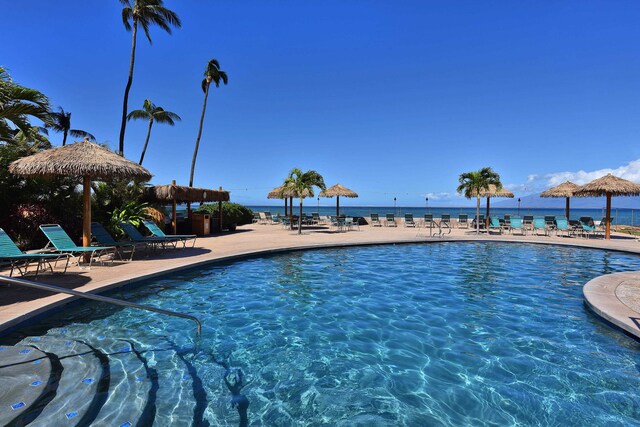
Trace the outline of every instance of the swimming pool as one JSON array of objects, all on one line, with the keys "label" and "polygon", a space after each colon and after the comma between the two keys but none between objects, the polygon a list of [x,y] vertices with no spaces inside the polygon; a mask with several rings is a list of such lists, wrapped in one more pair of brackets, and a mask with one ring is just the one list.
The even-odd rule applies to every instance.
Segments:
[{"label": "swimming pool", "polygon": [[[553,246],[499,243],[441,243],[316,250],[257,258],[185,272],[118,292],[113,296],[195,315],[205,324],[197,355],[189,351],[194,339],[189,322],[130,309],[121,310],[99,304],[82,304],[48,318],[43,324],[23,329],[23,345],[60,338],[81,342],[117,358],[125,373],[119,379],[113,368],[110,388],[141,387],[138,404],[109,397],[106,404],[117,407],[121,419],[134,419],[147,409],[152,390],[157,425],[187,425],[191,424],[239,425],[238,411],[230,406],[232,394],[223,379],[226,373],[232,386],[238,371],[244,374],[242,389],[234,392],[249,399],[248,418],[251,425],[536,425],[632,425],[640,421],[640,406],[635,402],[640,383],[640,344],[596,319],[582,303],[582,285],[597,275],[640,269],[640,257],[606,251]],[[125,359],[134,352],[144,363],[142,368]]]}]

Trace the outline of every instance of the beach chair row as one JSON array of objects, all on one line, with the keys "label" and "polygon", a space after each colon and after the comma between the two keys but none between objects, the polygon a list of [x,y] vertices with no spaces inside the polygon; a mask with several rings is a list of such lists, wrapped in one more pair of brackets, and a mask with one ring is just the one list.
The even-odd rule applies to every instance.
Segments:
[{"label": "beach chair row", "polygon": [[192,241],[191,247],[195,246],[196,235],[166,235],[153,221],[143,221],[144,225],[152,235],[144,236],[133,225],[126,223],[120,224],[129,239],[125,241],[116,241],[100,223],[91,223],[92,246],[77,246],[63,228],[57,224],[44,224],[39,227],[48,239],[47,245],[41,250],[26,252],[22,252],[8,234],[0,227],[0,264],[10,267],[10,277],[16,270],[22,275],[28,274],[30,265],[35,264],[35,277],[43,270],[53,271],[58,262],[64,261],[64,274],[71,259],[75,259],[78,266],[84,262],[90,268],[93,262],[110,263],[117,257],[123,261],[132,260],[135,251],[141,249],[175,248],[179,246],[186,249],[188,241]]},{"label": "beach chair row", "polygon": [[[381,226],[392,227],[397,227],[400,222],[405,227],[414,227],[419,228],[423,227],[428,228],[444,228],[451,229],[454,225],[450,214],[442,214],[440,218],[434,218],[433,214],[426,214],[421,218],[416,219],[412,213],[407,213],[401,218],[396,218],[395,214],[389,213],[382,219],[378,213],[370,213],[370,225],[373,227]],[[459,216],[458,220],[455,224],[459,227],[463,228],[468,227],[468,216],[463,214]]]},{"label": "beach chair row", "polygon": [[[496,231],[501,234],[505,231],[511,233],[516,232],[525,236],[529,232],[535,235],[540,235],[549,236],[553,234],[560,236],[572,237],[576,236],[588,238],[604,236],[606,220],[605,217],[597,226],[592,217],[582,217],[578,220],[570,220],[563,216],[537,216],[527,215],[523,217],[515,215],[506,215],[502,218],[495,216],[490,218],[488,229],[489,232]],[[484,223],[483,216],[480,223]]]}]

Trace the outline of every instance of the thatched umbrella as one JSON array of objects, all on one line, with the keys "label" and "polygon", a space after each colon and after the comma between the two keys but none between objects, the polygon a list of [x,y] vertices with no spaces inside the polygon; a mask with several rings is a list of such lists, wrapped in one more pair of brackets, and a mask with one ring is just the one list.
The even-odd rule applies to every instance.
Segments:
[{"label": "thatched umbrella", "polygon": [[337,184],[319,193],[319,197],[334,197],[335,195],[337,201],[336,206],[336,216],[339,216],[339,200],[342,195],[342,197],[357,198],[358,194],[351,190],[339,184]]},{"label": "thatched umbrella", "polygon": [[152,176],[147,169],[97,144],[90,142],[86,137],[84,141],[46,150],[31,156],[21,158],[11,163],[8,170],[14,174],[30,176],[66,176],[83,177],[83,246],[89,246],[91,241],[91,178],[110,179],[115,178],[138,179],[148,180]]},{"label": "thatched umbrella", "polygon": [[[293,209],[292,205],[293,197],[297,197],[299,196],[290,190],[286,189],[284,185],[272,189],[272,191],[268,193],[267,198],[272,199],[285,199],[285,217],[287,214],[287,200],[289,200],[289,214],[291,222],[293,228]],[[302,197],[305,198],[310,196],[308,190],[305,190]]]},{"label": "thatched umbrella", "polygon": [[580,187],[580,186],[569,181],[565,182],[557,186],[547,190],[540,194],[540,197],[549,198],[566,198],[566,203],[565,212],[567,220],[570,218],[570,199],[574,194]]},{"label": "thatched umbrella", "polygon": [[[499,190],[497,190],[496,186],[490,183],[489,190],[481,191],[479,196],[487,198],[486,209],[486,217],[485,219],[487,230],[489,225],[490,209],[490,199],[498,197],[509,198],[514,198],[514,194],[508,190],[503,187]],[[476,194],[471,195],[476,197]]]},{"label": "thatched umbrella", "polygon": [[624,179],[608,174],[607,175],[592,181],[580,187],[573,195],[580,197],[595,197],[606,196],[606,219],[605,238],[610,239],[611,198],[613,195],[618,196],[635,196],[640,195],[640,185]]}]

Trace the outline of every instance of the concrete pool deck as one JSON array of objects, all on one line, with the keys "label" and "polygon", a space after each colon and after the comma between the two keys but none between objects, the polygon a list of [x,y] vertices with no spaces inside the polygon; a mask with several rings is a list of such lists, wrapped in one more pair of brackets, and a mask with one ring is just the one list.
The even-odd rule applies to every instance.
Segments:
[{"label": "concrete pool deck", "polygon": [[[71,266],[66,274],[41,274],[37,281],[80,291],[96,293],[176,271],[214,262],[221,262],[259,254],[265,254],[292,250],[344,246],[425,242],[458,242],[463,241],[532,243],[565,245],[588,248],[605,249],[640,254],[640,242],[627,234],[613,233],[610,241],[599,238],[591,238],[520,235],[482,233],[478,235],[471,229],[453,229],[451,233],[442,237],[430,237],[428,229],[405,227],[379,227],[361,226],[359,231],[337,232],[330,230],[328,226],[305,227],[301,236],[296,231],[287,230],[277,225],[264,225],[254,224],[240,227],[233,233],[198,238],[195,248],[162,251],[128,262],[118,262],[105,266],[95,265],[89,270]],[[585,284],[583,292],[586,304],[596,313],[633,336],[640,338],[640,271],[612,274],[598,277]],[[13,286],[1,285],[0,290],[0,332],[17,325],[26,320],[72,301],[75,297]],[[32,280],[34,276],[27,276],[26,280]],[[0,273],[8,276],[8,270]]]}]

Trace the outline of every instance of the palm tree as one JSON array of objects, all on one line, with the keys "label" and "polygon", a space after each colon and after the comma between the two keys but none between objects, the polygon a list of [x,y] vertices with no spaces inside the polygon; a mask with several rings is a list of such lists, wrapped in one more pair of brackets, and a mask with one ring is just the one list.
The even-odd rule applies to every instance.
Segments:
[{"label": "palm tree", "polygon": [[46,127],[55,131],[56,132],[63,132],[63,139],[62,146],[65,146],[68,134],[69,134],[73,137],[82,138],[87,138],[92,141],[95,141],[95,137],[88,132],[77,129],[71,129],[71,112],[67,112],[61,107],[59,107],[59,112],[52,112],[51,115],[52,123],[46,126]]},{"label": "palm tree", "polygon": [[129,73],[124,95],[121,125],[119,141],[119,151],[120,155],[124,156],[124,140],[128,107],[127,108],[129,92],[132,84],[138,25],[142,27],[150,44],[153,42],[150,37],[149,28],[152,25],[156,25],[171,35],[171,26],[181,28],[181,22],[176,13],[168,9],[163,6],[163,0],[120,0],[123,6],[122,15],[123,23],[127,31],[132,31],[132,46],[131,51]]},{"label": "palm tree", "polygon": [[0,66],[0,141],[7,141],[13,139],[16,129],[26,134],[32,131],[32,125],[29,120],[33,117],[42,121],[46,124],[50,123],[51,119],[49,114],[50,110],[49,100],[46,96],[37,90],[28,88],[15,83],[11,78],[5,68]]},{"label": "palm tree", "polygon": [[470,200],[473,196],[477,198],[476,227],[476,234],[479,234],[481,193],[489,190],[490,185],[494,185],[498,191],[503,188],[500,180],[500,176],[489,167],[485,167],[478,171],[468,172],[460,174],[459,179],[460,184],[457,188],[457,192],[463,195]]},{"label": "palm tree", "polygon": [[325,190],[326,188],[323,178],[318,172],[311,170],[303,173],[299,168],[293,168],[285,180],[283,187],[283,193],[289,192],[299,198],[299,202],[300,210],[298,224],[298,234],[301,234],[301,221],[303,213],[303,198],[306,196],[313,198],[314,197],[313,186],[318,187],[322,190]]},{"label": "palm tree", "polygon": [[165,110],[161,107],[159,107],[154,104],[148,99],[146,99],[143,104],[143,109],[131,111],[127,116],[127,120],[145,119],[149,121],[148,131],[141,155],[139,164],[142,165],[150,137],[152,126],[155,121],[159,123],[166,123],[173,127],[176,121],[181,121],[180,116],[175,113]]},{"label": "palm tree", "polygon": [[196,160],[202,131],[210,85],[213,81],[216,87],[219,87],[221,80],[226,86],[228,79],[226,72],[220,70],[219,62],[215,59],[211,59],[207,64],[204,74],[205,77],[201,83],[204,94],[204,102],[200,120],[199,129],[196,141],[192,162],[190,175],[189,186],[192,187]]}]

